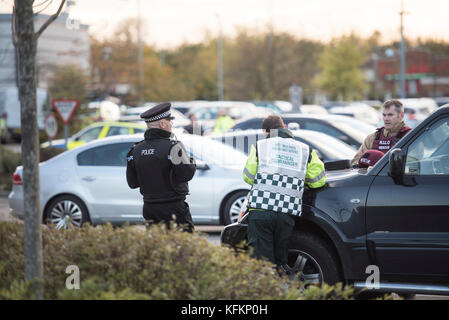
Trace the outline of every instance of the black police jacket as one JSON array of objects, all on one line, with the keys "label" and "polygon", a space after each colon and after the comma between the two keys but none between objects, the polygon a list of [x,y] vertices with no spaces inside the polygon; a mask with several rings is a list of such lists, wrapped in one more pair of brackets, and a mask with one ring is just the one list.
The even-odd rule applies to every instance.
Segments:
[{"label": "black police jacket", "polygon": [[146,203],[157,203],[184,200],[189,191],[188,187],[188,183],[193,177],[196,170],[196,166],[194,160],[189,158],[181,142],[170,138],[171,133],[160,129],[148,129],[145,133],[144,140],[134,145],[127,154],[127,165],[126,176],[129,187],[134,189],[140,187],[140,191]]}]

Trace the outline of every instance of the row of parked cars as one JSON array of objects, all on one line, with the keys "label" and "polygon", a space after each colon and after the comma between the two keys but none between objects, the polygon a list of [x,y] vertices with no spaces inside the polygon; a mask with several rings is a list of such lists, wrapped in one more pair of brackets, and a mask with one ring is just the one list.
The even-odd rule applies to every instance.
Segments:
[{"label": "row of parked cars", "polygon": [[[308,144],[317,151],[327,167],[327,185],[319,190],[305,190],[303,215],[296,220],[295,232],[290,244],[289,263],[294,270],[313,282],[349,282],[360,288],[364,286],[366,266],[377,265],[381,272],[380,291],[394,291],[400,293],[420,292],[438,294],[449,294],[449,222],[448,218],[449,202],[447,195],[449,191],[449,105],[435,111],[418,125],[370,170],[349,168],[349,162],[364,139],[375,127],[354,117],[329,114],[281,114],[297,140]],[[49,221],[63,227],[80,226],[85,222],[122,224],[126,222],[142,223],[142,198],[138,190],[129,189],[126,182],[126,154],[131,146],[144,137],[142,132],[135,134],[120,134],[81,145],[40,164],[42,221]],[[180,128],[176,134],[197,162],[197,172],[190,184],[190,194],[187,200],[190,206],[193,220],[197,224],[226,224],[221,237],[223,243],[233,246],[246,239],[245,199],[250,187],[242,181],[242,172],[250,146],[264,136],[260,128],[264,114],[254,114],[238,120],[230,132],[220,135],[199,136],[182,133]],[[11,207],[17,216],[23,216],[22,168],[18,167],[14,175],[14,184],[9,198]],[[195,108],[208,108],[204,105]]]},{"label": "row of parked cars", "polygon": [[[373,125],[353,117],[328,113],[325,107],[311,106],[308,113],[286,113],[288,106],[273,102],[198,102],[173,102],[173,108],[175,133],[188,147],[199,163],[204,162],[203,170],[199,170],[196,179],[192,182],[190,199],[194,223],[226,224],[237,221],[240,209],[249,187],[241,183],[240,173],[251,145],[265,136],[260,129],[262,121],[266,115],[275,112],[280,113],[297,140],[305,143],[316,150],[328,169],[334,168],[332,164],[339,160],[350,160],[362,143],[365,137],[376,129]],[[67,149],[78,149],[41,164],[42,183],[41,190],[46,191],[43,200],[43,220],[48,218],[53,206],[58,207],[60,203],[66,203],[65,196],[76,196],[79,200],[73,201],[84,213],[80,215],[78,220],[71,220],[77,225],[87,221],[94,223],[102,223],[109,221],[113,223],[134,222],[143,222],[140,212],[142,200],[137,190],[127,190],[124,172],[125,164],[123,156],[132,144],[120,143],[120,147],[106,146],[114,140],[110,139],[88,144],[87,150],[101,150],[89,152],[92,162],[79,162],[77,155],[85,149],[78,147],[95,140],[116,136],[139,134],[137,139],[141,139],[147,125],[140,119],[140,114],[154,104],[149,103],[144,106],[125,110],[118,122],[105,121],[94,123],[69,138]],[[183,134],[183,127],[191,123],[185,115],[195,114],[199,120],[210,121],[209,127],[212,127],[220,108],[226,108],[236,120],[236,124],[228,133],[194,138]],[[79,178],[69,177],[66,183],[53,183],[51,178],[45,176],[45,166],[66,168],[65,161],[71,157],[78,159],[69,163],[74,166],[74,170],[65,170],[64,177],[71,172]],[[22,212],[20,192],[13,189],[11,206],[18,215]],[[236,175],[228,174],[232,179],[224,179],[226,187],[222,187],[222,176],[217,172],[221,170],[239,167]],[[117,197],[107,188],[118,184],[124,188],[121,193],[124,197]],[[220,148],[231,151],[225,153],[232,161],[222,161],[217,155]],[[51,146],[62,149],[66,147],[63,140],[54,140]],[[85,167],[96,167],[90,175],[80,176],[79,172],[84,171]],[[195,197],[205,192],[210,194],[211,203],[207,206],[204,201],[205,197]],[[209,179],[208,185],[214,187],[203,190],[200,183],[194,182]],[[15,175],[15,186],[20,186],[21,172],[19,167]],[[200,155],[188,141],[193,141],[205,151]],[[95,192],[102,192],[103,196],[89,194],[91,186]],[[109,169],[115,173],[107,173],[108,179],[103,176],[102,171]],[[50,169],[51,175],[58,177],[58,170]],[[118,179],[114,184],[109,181],[114,175]],[[356,104],[351,107],[326,107],[330,109],[335,108],[356,108]],[[257,110],[256,104],[270,110]],[[107,199],[113,197],[116,201],[108,202]],[[118,203],[127,203],[127,209]],[[215,151],[208,156],[208,149]],[[42,147],[48,147],[50,143],[44,143]],[[313,112],[320,108],[325,111]],[[52,222],[59,222],[57,217]],[[103,182],[105,187],[100,187]],[[101,198],[105,201],[102,205]],[[65,216],[63,212],[61,219]]]}]

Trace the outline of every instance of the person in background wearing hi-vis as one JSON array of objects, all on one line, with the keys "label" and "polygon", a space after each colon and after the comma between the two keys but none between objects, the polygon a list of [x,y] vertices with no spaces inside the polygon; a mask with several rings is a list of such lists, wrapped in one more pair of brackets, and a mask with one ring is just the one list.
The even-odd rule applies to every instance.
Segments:
[{"label": "person in background wearing hi-vis", "polygon": [[213,134],[222,134],[234,126],[235,123],[233,119],[227,114],[227,110],[225,108],[221,108],[218,112],[218,118],[216,122],[214,127]]},{"label": "person in background wearing hi-vis", "polygon": [[281,117],[274,115],[270,115],[262,121],[262,128],[265,132],[267,139],[258,140],[256,148],[253,144],[243,172],[244,181],[252,186],[248,196],[249,215],[248,220],[248,245],[254,248],[253,255],[257,258],[264,257],[277,266],[280,273],[288,273],[290,269],[287,264],[287,247],[295,222],[293,216],[300,216],[302,211],[302,198],[305,185],[311,188],[319,188],[325,185],[326,176],[323,162],[319,158],[314,150],[310,149],[308,145],[295,140],[293,135],[286,127]]}]

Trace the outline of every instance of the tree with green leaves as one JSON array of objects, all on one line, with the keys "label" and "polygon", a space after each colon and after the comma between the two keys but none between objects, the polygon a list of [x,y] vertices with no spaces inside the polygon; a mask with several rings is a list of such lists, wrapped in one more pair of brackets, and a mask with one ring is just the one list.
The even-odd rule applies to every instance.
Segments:
[{"label": "tree with green leaves", "polygon": [[[55,66],[52,76],[49,82],[49,91],[52,99],[79,99],[80,105],[75,112],[74,116],[79,119],[76,121],[70,121],[69,125],[69,129],[72,133],[77,132],[87,125],[90,124],[89,121],[80,121],[79,116],[86,112],[87,107],[86,103],[88,102],[86,95],[86,89],[88,78],[85,72],[79,66],[67,64],[69,65],[61,65]],[[64,125],[58,116],[58,127],[62,127]]]},{"label": "tree with green leaves", "polygon": [[335,99],[347,101],[359,99],[363,98],[367,85],[364,78],[364,75],[361,69],[366,60],[366,51],[364,42],[354,35],[350,35],[334,39],[325,49],[319,58],[319,65],[321,72],[316,79],[316,85],[326,94],[332,99]]}]

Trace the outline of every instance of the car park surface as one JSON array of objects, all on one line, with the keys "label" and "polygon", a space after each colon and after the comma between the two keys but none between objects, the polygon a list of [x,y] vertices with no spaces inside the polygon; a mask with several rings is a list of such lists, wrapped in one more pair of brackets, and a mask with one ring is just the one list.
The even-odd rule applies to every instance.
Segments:
[{"label": "car park surface", "polygon": [[[308,190],[304,191],[302,216],[296,218],[295,232],[291,239],[289,253],[289,265],[297,272],[302,272],[304,277],[312,281],[333,283],[343,281],[353,284],[356,289],[365,289],[367,276],[366,271],[368,266],[377,266],[380,272],[380,280],[378,292],[415,293],[449,295],[449,187],[449,104],[434,112],[400,141],[371,169],[340,170],[327,172],[327,185],[319,190]],[[226,226],[221,233],[221,243],[235,245],[246,238],[246,217],[237,223]]]},{"label": "car park surface", "polygon": [[[132,145],[143,139],[143,134],[118,136],[97,140],[61,154],[39,165],[41,200],[43,221],[49,219],[54,223],[58,223],[65,219],[63,223],[70,222],[74,225],[80,225],[88,220],[94,225],[109,222],[116,224],[143,222],[142,211],[143,201],[138,189],[130,189],[126,181],[126,155]],[[242,179],[241,175],[246,159],[245,155],[231,148],[201,136],[179,134],[178,138],[182,141],[187,150],[197,161],[197,171],[193,179],[189,183],[190,193],[187,198],[194,224],[227,224],[237,220],[240,207],[249,189]],[[10,205],[18,217],[23,217],[23,203],[22,166],[16,169],[14,176],[15,181],[9,197]]]}]

